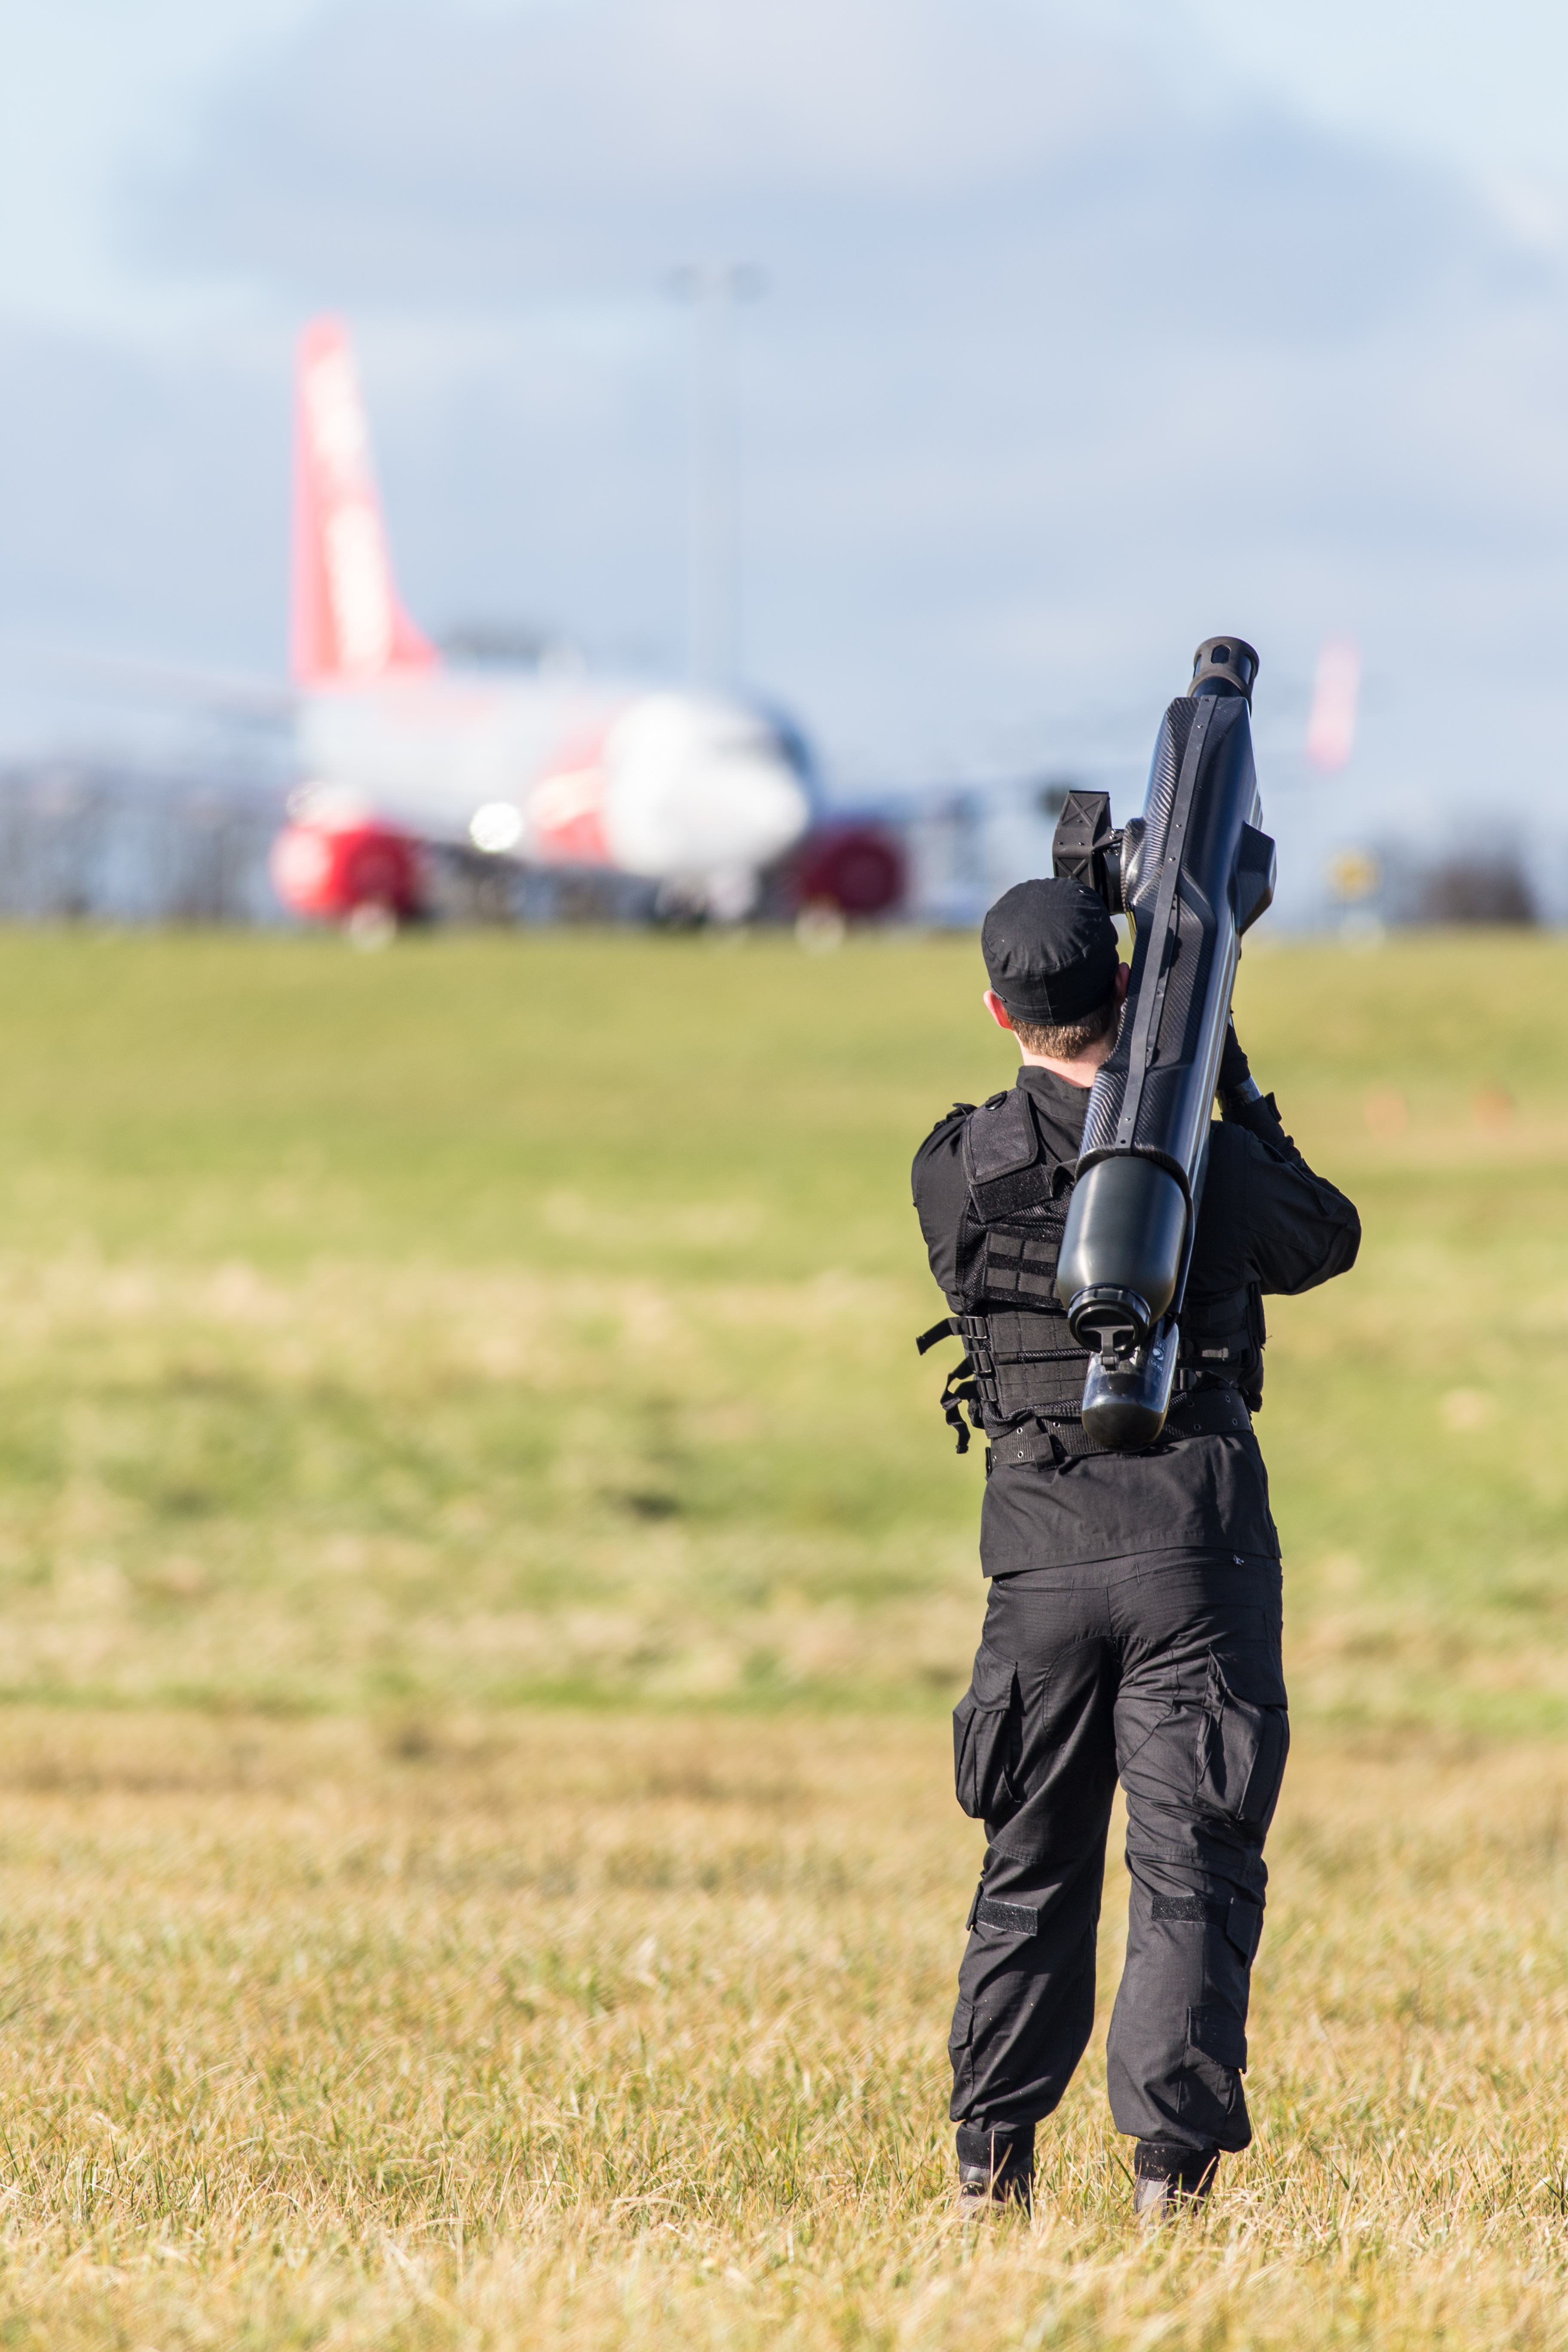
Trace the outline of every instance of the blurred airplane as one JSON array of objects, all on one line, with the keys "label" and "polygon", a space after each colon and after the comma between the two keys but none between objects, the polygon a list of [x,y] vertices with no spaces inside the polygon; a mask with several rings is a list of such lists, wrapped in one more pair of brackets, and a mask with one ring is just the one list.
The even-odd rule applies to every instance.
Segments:
[{"label": "blurred airplane", "polygon": [[422,844],[458,845],[535,866],[606,870],[655,884],[665,910],[739,919],[756,902],[761,877],[794,853],[795,897],[834,903],[847,913],[879,913],[898,899],[903,883],[896,844],[872,827],[841,823],[812,834],[816,801],[807,752],[788,723],[738,697],[568,675],[490,676],[448,668],[405,613],[395,589],[353,352],[342,324],[323,318],[304,332],[299,369],[291,642],[299,753],[307,776],[272,853],[272,878],[286,905],[305,916],[341,920],[370,908],[397,919],[420,910]]}]

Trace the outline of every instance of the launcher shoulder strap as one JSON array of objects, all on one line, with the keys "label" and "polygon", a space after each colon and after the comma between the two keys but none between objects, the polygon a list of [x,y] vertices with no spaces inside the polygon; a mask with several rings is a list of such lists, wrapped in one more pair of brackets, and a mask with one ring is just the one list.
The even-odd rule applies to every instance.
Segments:
[{"label": "launcher shoulder strap", "polygon": [[963,1158],[974,1218],[984,1225],[1050,1202],[1066,1171],[1051,1158],[1041,1135],[1027,1089],[1016,1087],[990,1099],[969,1116],[963,1129]]},{"label": "launcher shoulder strap", "polygon": [[942,1319],[916,1339],[918,1352],[922,1356],[942,1339],[953,1336],[963,1338],[970,1349],[950,1371],[938,1403],[945,1420],[955,1433],[957,1452],[961,1456],[969,1450],[970,1432],[961,1407],[968,1405],[971,1423],[977,1429],[984,1427],[978,1410],[983,1401],[982,1382],[973,1350],[976,1345],[984,1343],[986,1328],[984,1318],[954,1313]]}]

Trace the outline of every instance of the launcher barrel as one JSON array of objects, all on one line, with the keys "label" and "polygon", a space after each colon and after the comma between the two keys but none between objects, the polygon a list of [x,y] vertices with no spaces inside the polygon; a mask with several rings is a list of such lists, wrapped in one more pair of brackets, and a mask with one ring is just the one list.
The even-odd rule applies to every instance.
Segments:
[{"label": "launcher barrel", "polygon": [[1058,870],[1076,871],[1131,918],[1136,943],[1120,1039],[1091,1088],[1078,1171],[1058,1261],[1057,1287],[1075,1337],[1093,1353],[1082,1406],[1086,1432],[1099,1443],[1125,1449],[1154,1442],[1170,1405],[1184,1293],[1206,1163],[1209,1129],[1242,936],[1273,899],[1276,846],[1262,831],[1250,733],[1250,698],[1258,656],[1244,641],[1227,636],[1199,646],[1189,691],[1168,706],[1156,743],[1142,822],[1114,835],[1101,796],[1074,795],[1058,829]]}]

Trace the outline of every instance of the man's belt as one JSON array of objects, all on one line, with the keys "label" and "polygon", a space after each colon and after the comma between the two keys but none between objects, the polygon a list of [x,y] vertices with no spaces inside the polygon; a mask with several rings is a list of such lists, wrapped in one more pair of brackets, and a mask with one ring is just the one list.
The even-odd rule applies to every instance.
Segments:
[{"label": "man's belt", "polygon": [[[989,1439],[986,1459],[986,1475],[1002,1466],[1053,1466],[1111,1450],[1093,1444],[1078,1418],[1047,1421],[1037,1419]],[[1174,1398],[1164,1424],[1162,1438],[1250,1434],[1253,1418],[1242,1394],[1236,1389],[1217,1388]]]}]

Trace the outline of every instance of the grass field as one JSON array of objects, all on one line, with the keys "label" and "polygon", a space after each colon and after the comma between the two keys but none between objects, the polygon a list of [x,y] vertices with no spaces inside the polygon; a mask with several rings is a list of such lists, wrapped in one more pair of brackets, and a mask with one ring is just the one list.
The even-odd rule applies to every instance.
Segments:
[{"label": "grass field", "polygon": [[[946,1104],[1008,1082],[1010,1049],[980,1015],[973,941],[887,940],[813,960],[784,941],[431,937],[372,960],[320,940],[0,936],[0,1780],[1,2344],[442,2346],[1568,2345],[1568,1864],[1560,1849],[1568,1777],[1568,942],[1517,936],[1416,938],[1373,955],[1282,946],[1248,955],[1237,1005],[1255,1066],[1309,1154],[1361,1203],[1367,1238],[1352,1278],[1273,1312],[1264,1439],[1287,1555],[1288,1661],[1300,1735],[1278,1831],[1248,2084],[1260,2137],[1199,2230],[1130,2245],[1126,2187],[1090,2061],[1060,2116],[1037,2224],[975,2232],[950,2213],[942,2038],[979,1835],[952,1807],[945,1720],[976,1640],[978,1467],[952,1457],[911,1338],[936,1312],[907,1197],[911,1147]],[[1123,1901],[1115,1868],[1106,1925],[1107,2000]]]}]

